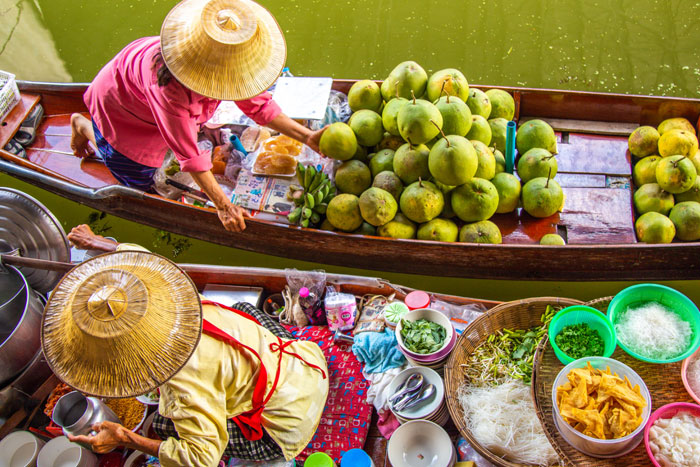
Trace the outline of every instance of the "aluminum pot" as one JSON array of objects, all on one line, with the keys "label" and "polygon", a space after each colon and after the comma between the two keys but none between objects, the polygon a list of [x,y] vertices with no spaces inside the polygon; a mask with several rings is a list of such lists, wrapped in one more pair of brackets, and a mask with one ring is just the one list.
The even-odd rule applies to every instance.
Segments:
[{"label": "aluminum pot", "polygon": [[121,423],[121,421],[115,413],[105,404],[101,400],[94,397],[88,397],[77,391],[73,391],[62,396],[57,402],[55,406],[51,417],[54,423],[61,427],[66,436],[70,435],[74,436],[85,435],[92,436],[96,434],[92,428],[93,425],[104,421],[110,421],[116,423]]},{"label": "aluminum pot", "polygon": [[14,267],[4,264],[0,269],[0,388],[21,373],[34,358],[40,349],[40,332],[43,307],[36,294],[32,291],[23,275]]}]

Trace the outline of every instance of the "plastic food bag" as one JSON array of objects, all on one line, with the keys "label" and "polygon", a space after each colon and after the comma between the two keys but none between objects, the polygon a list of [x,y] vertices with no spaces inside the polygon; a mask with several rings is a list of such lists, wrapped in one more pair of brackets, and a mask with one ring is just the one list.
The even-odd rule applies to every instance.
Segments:
[{"label": "plastic food bag", "polygon": [[344,331],[349,330],[354,328],[357,315],[357,306],[355,296],[351,294],[336,292],[333,287],[327,287],[326,295],[324,303],[325,313],[329,328],[332,332],[337,330]]},{"label": "plastic food bag", "polygon": [[326,126],[336,122],[347,122],[352,114],[352,111],[349,106],[348,103],[347,95],[339,91],[331,90],[329,97],[325,115],[322,120],[311,120],[309,127],[313,130],[318,130]]},{"label": "plastic food bag", "polygon": [[457,332],[460,333],[475,319],[483,314],[487,309],[482,305],[477,303],[465,305],[456,305],[434,299],[431,303],[431,308],[444,314],[449,318]]},{"label": "plastic food bag", "polygon": [[[292,295],[298,298],[299,304],[312,325],[322,325],[326,324],[326,320],[325,313],[321,304],[326,282],[326,274],[324,270],[300,271],[296,269],[285,269],[285,273],[288,286]],[[299,294],[304,287],[308,290],[308,295],[302,298]]]}]

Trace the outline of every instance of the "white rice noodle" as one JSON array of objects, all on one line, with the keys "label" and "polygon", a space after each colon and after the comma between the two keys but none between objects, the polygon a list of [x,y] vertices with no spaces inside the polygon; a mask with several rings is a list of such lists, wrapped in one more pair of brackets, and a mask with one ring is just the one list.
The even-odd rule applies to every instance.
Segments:
[{"label": "white rice noodle", "polygon": [[649,435],[650,447],[658,463],[663,467],[695,467],[700,466],[700,419],[688,413],[680,413],[669,419],[657,419],[650,429]]},{"label": "white rice noodle", "polygon": [[544,466],[555,464],[559,462],[558,456],[548,441],[537,417],[531,397],[530,387],[518,380],[506,382],[497,386],[476,387],[465,385],[461,387],[458,396],[464,411],[467,426],[477,441],[491,452],[515,462]]},{"label": "white rice noodle", "polygon": [[635,352],[648,358],[664,360],[678,356],[686,350],[690,343],[692,332],[689,323],[681,319],[677,314],[657,302],[650,302],[636,308],[629,308],[620,316],[615,325],[617,339]]}]

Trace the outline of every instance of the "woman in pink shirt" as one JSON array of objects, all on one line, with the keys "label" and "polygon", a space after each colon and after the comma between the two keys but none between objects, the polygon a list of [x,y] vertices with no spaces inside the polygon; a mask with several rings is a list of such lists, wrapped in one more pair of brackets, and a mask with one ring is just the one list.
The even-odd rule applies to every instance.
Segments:
[{"label": "woman in pink shirt", "polygon": [[286,57],[286,48],[281,30],[269,12],[251,0],[185,0],[174,7],[164,21],[160,37],[141,38],[126,46],[96,76],[83,97],[93,121],[78,114],[72,114],[72,148],[76,156],[87,157],[94,153],[88,142],[96,146],[107,166],[120,183],[147,191],[151,189],[155,170],[161,166],[168,148],[173,151],[182,171],[188,172],[216,206],[218,215],[226,230],[240,231],[245,228],[246,211],[230,202],[212,174],[211,151],[197,148],[197,136],[201,125],[212,117],[221,100],[235,100],[240,109],[254,121],[301,141],[317,151],[322,130],[313,132],[283,114],[266,90],[278,78]]}]

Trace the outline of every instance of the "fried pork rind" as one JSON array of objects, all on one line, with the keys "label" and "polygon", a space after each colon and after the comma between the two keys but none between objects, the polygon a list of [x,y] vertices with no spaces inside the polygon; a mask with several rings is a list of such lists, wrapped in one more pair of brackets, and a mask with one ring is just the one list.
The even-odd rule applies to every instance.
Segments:
[{"label": "fried pork rind", "polygon": [[604,372],[592,367],[588,361],[586,368],[572,369],[567,376],[568,382],[558,387],[556,396],[559,412],[563,419],[582,434],[599,439],[617,439],[629,435],[641,425],[643,409],[647,405],[638,385],[633,387],[626,376],[623,381],[617,374],[612,374],[608,366]]}]

